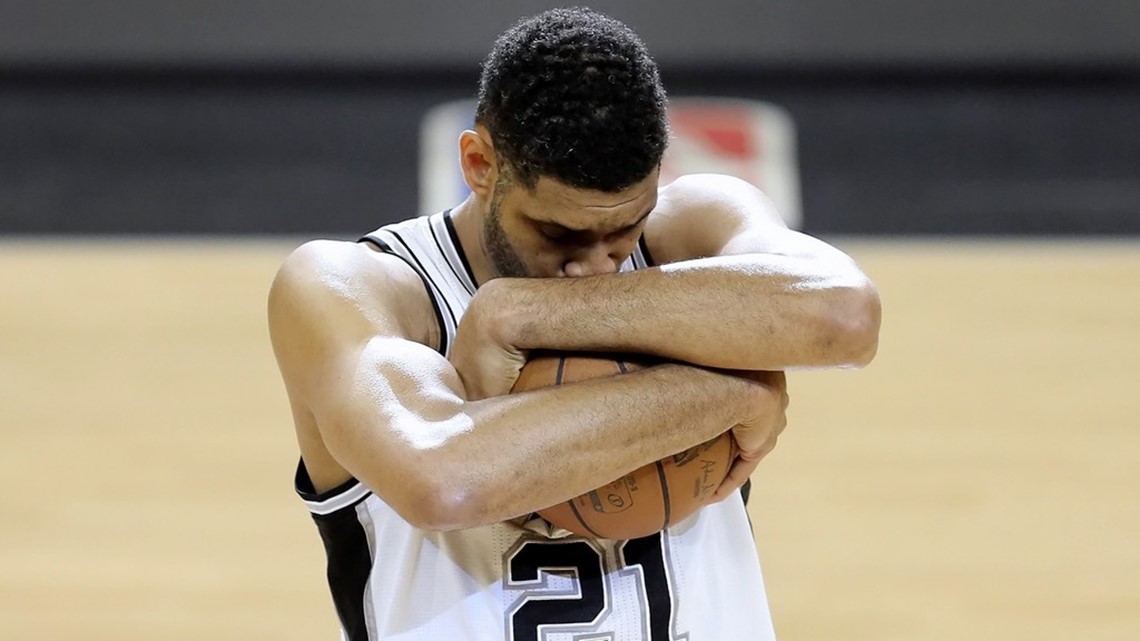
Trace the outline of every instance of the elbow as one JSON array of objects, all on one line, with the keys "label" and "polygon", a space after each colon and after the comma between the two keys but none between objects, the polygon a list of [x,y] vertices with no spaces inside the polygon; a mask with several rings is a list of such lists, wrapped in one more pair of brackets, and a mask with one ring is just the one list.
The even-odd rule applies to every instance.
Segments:
[{"label": "elbow", "polygon": [[419,529],[438,532],[469,528],[484,524],[479,507],[483,504],[478,500],[479,490],[471,483],[463,481],[464,475],[454,473],[444,465],[435,462],[416,467],[401,474],[402,491],[396,494],[400,498],[391,505],[408,523]]},{"label": "elbow", "polygon": [[420,506],[418,522],[411,522],[418,528],[429,531],[438,532],[472,528],[485,524],[478,518],[477,501],[472,499],[472,493],[452,484],[442,484],[432,492],[424,496]]},{"label": "elbow", "polygon": [[861,284],[847,288],[838,305],[830,314],[830,335],[826,341],[831,347],[832,365],[856,369],[864,367],[872,361],[877,354],[881,322],[881,301],[876,287],[871,281],[865,280]]}]

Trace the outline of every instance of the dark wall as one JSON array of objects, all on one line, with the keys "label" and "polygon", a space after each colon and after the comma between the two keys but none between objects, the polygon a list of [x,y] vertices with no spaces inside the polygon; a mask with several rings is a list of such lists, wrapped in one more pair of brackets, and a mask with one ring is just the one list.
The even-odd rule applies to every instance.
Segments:
[{"label": "dark wall", "polygon": [[[0,232],[188,233],[282,233],[350,235],[417,212],[418,123],[426,108],[473,94],[479,58],[497,31],[534,4],[502,1],[494,11],[414,2],[316,4],[296,0],[156,3],[10,1],[0,6]],[[1140,3],[960,2],[951,7],[922,2],[880,2],[857,10],[834,1],[696,3],[665,0],[658,3],[596,2],[635,26],[659,55],[671,95],[741,96],[771,101],[789,110],[797,125],[805,228],[815,233],[1140,234],[1140,37]]]},{"label": "dark wall", "polygon": [[632,24],[663,63],[704,65],[727,63],[798,65],[898,62],[930,64],[1082,63],[1140,64],[1140,4],[1132,0],[878,0],[859,2],[837,0],[599,0],[561,3],[508,0],[488,2],[446,2],[438,0],[338,0],[332,3],[301,0],[7,0],[0,5],[0,62],[32,64],[123,63],[397,65],[431,67],[466,64],[483,56],[489,42],[515,19],[558,4],[587,4]]}]

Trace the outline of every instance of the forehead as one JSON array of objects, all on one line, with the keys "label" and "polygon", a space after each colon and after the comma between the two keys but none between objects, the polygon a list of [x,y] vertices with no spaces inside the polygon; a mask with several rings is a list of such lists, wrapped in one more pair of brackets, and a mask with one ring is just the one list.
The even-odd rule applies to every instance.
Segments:
[{"label": "forehead", "polygon": [[654,207],[657,200],[657,172],[655,171],[646,179],[618,192],[604,192],[572,187],[553,179],[541,177],[532,191],[521,187],[514,189],[517,209],[524,215],[533,220],[561,225],[568,228],[585,230],[624,226],[634,223]]}]

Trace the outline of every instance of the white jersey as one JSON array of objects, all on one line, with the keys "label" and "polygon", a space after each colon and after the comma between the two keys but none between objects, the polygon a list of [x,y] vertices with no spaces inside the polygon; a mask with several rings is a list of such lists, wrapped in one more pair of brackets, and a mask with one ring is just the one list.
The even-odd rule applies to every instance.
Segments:
[{"label": "white jersey", "polygon": [[[661,533],[628,541],[585,539],[553,526],[535,515],[482,527],[436,533],[413,527],[376,495],[354,479],[328,492],[316,494],[302,462],[297,473],[296,488],[316,522],[327,553],[329,582],[345,640],[356,641],[763,641],[775,639],[757,554],[743,498],[737,496],[706,507]],[[422,277],[433,302],[441,331],[440,353],[448,355],[458,322],[475,290],[474,280],[447,211],[383,227],[364,238],[405,260]],[[622,271],[648,266],[644,243],[622,266]]]}]

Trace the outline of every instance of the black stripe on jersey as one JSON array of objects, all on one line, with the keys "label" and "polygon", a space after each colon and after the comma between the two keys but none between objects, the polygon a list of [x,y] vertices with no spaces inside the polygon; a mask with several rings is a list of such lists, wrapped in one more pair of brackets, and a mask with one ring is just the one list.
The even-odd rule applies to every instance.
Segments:
[{"label": "black stripe on jersey", "polygon": [[326,515],[313,515],[327,555],[327,577],[331,593],[340,622],[349,641],[368,641],[368,630],[365,617],[365,593],[373,562],[371,557],[367,533],[357,517],[355,506],[351,506]]},{"label": "black stripe on jersey", "polygon": [[[419,264],[418,260],[413,264],[395,251],[384,241],[372,235],[363,237],[360,242],[366,241],[372,243],[386,253],[401,259],[420,277],[429,296],[438,322],[440,338],[440,344],[437,351],[446,356],[448,347],[447,329],[441,308],[434,292],[435,287]],[[441,292],[438,299],[444,299]],[[448,312],[455,318],[449,307]],[[407,247],[397,235],[398,240]],[[415,259],[409,248],[409,253]]]},{"label": "black stripe on jersey", "polygon": [[648,249],[644,234],[642,234],[638,240],[638,244],[642,252],[642,254],[648,267],[652,267],[657,265],[657,263],[653,258]]},{"label": "black stripe on jersey", "polygon": [[455,276],[457,281],[464,286],[464,289],[473,296],[475,292],[466,286],[463,279],[454,267],[444,246],[437,234],[434,226],[429,220],[428,229],[444,261]]},{"label": "black stripe on jersey", "polygon": [[472,284],[478,287],[478,282],[475,277],[463,247],[459,240],[458,234],[451,217],[451,211],[450,209],[443,212],[443,218],[455,249]]},{"label": "black stripe on jersey", "polygon": [[[366,496],[352,504],[325,515],[312,514],[326,552],[327,562],[327,578],[337,614],[348,641],[369,641],[364,609],[366,589],[373,563],[367,535],[356,514],[356,505],[365,500]],[[295,480],[296,489],[302,497],[315,499],[321,496],[334,495],[357,481],[350,480],[340,487],[317,495],[302,461],[298,467]]]},{"label": "black stripe on jersey", "polygon": [[[389,229],[388,232],[406,249],[408,253],[420,268],[422,273],[426,276],[427,272],[420,261],[416,254],[402,237],[393,230]],[[439,295],[440,302],[446,307],[453,323],[452,327],[458,327],[458,318],[454,311],[448,303],[444,295],[441,287],[429,279],[428,280]]]}]

